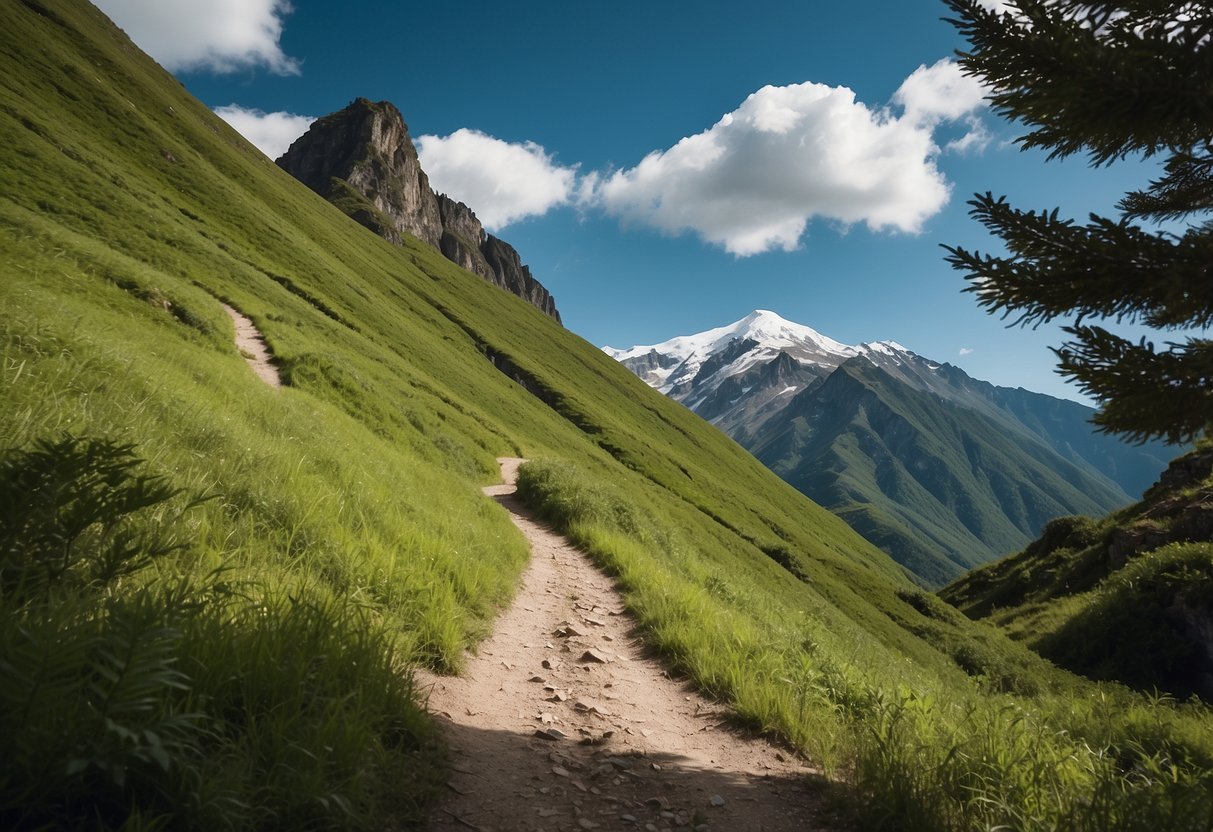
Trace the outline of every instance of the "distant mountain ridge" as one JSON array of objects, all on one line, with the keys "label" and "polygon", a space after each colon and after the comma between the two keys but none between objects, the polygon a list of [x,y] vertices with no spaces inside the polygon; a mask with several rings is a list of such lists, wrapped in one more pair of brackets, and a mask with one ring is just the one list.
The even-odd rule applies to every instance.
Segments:
[{"label": "distant mountain ridge", "polygon": [[835,512],[928,585],[937,585],[1025,544],[1053,517],[1076,513],[1102,513],[1125,504],[1154,480],[1170,455],[1161,443],[1133,447],[1092,430],[1089,407],[1030,391],[999,387],[971,378],[956,366],[927,359],[890,340],[847,345],[767,310],[757,310],[733,324],[651,345],[603,349],[649,384],[676,399],[726,432],[792,485]]},{"label": "distant mountain ridge", "polygon": [[532,274],[513,247],[486,231],[470,207],[432,189],[400,112],[392,103],[358,98],[345,108],[315,121],[275,163],[339,207],[349,216],[397,245],[407,233],[438,249],[449,260],[525,300],[560,322],[553,296]]}]

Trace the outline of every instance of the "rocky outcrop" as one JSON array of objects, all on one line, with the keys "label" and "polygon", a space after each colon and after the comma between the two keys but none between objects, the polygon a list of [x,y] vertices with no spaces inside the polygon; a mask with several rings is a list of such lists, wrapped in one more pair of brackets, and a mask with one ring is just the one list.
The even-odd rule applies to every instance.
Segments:
[{"label": "rocky outcrop", "polygon": [[553,296],[532,275],[511,245],[487,233],[471,208],[431,189],[400,111],[389,102],[372,102],[361,97],[342,110],[317,120],[277,161],[278,165],[372,231],[399,245],[406,233],[438,249],[447,259],[522,298],[560,322]]},{"label": "rocky outcrop", "polygon": [[443,229],[439,248],[447,258],[505,290],[517,295],[559,321],[560,317],[551,294],[535,279],[514,248],[507,243],[486,232],[477,217],[468,206],[439,193],[438,200]]}]

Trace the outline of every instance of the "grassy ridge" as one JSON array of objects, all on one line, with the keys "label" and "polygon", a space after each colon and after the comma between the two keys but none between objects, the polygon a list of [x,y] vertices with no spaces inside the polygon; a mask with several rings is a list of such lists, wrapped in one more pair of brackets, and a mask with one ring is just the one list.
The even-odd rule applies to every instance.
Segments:
[{"label": "grassy ridge", "polygon": [[[996,777],[978,789],[970,766],[953,777],[948,760],[977,753],[1004,689],[1055,696],[1055,711],[1071,707],[1074,683],[986,628],[932,606],[888,558],[778,479],[732,442],[524,302],[481,281],[415,241],[394,248],[278,170],[142,54],[96,11],[77,3],[25,0],[0,6],[0,285],[0,433],[17,449],[69,432],[137,446],[148,470],[188,496],[215,496],[174,522],[174,534],[189,546],[103,590],[122,604],[160,598],[179,580],[199,585],[220,566],[245,599],[228,632],[173,617],[175,669],[187,676],[214,733],[247,754],[233,767],[250,786],[257,812],[229,815],[235,827],[275,826],[274,817],[312,817],[311,826],[377,826],[407,818],[415,808],[384,807],[360,772],[394,776],[382,759],[433,755],[417,719],[396,689],[342,712],[404,660],[452,669],[509,594],[525,558],[525,544],[499,507],[478,492],[497,476],[493,456],[510,454],[563,460],[540,503],[607,504],[607,514],[568,511],[569,530],[615,569],[652,636],[707,687],[732,698],[754,722],[784,733],[878,798],[875,811],[920,814],[923,828],[967,828],[964,813],[1019,776],[1011,751],[1063,726],[1098,749],[1148,735],[1143,752],[1125,752],[1130,767],[1165,753],[1180,762],[1176,787],[1187,802],[1206,755],[1203,714],[1114,697],[1119,721],[1091,708],[1070,720],[1021,719]],[[299,759],[326,760],[333,732],[308,728],[295,680],[314,678],[314,656],[291,649],[310,621],[326,630],[323,645],[349,641],[385,658],[361,676],[334,674],[314,699],[354,742],[347,771],[302,766]],[[259,383],[237,353],[220,299],[248,314],[265,335],[289,386],[277,392]],[[113,825],[132,804],[130,789],[96,767],[76,772],[59,793],[119,795]],[[1109,758],[1091,782],[1171,803],[1156,781],[1118,778],[1120,759]],[[206,745],[183,744],[166,771],[207,778],[219,770]],[[1065,776],[1039,785],[1055,790],[1054,809],[1086,798]],[[154,803],[144,822],[182,823],[188,804]],[[936,739],[949,731],[965,739],[960,753]],[[324,613],[297,624],[294,607]],[[179,707],[167,690],[156,708]],[[422,797],[425,783],[398,786]]]},{"label": "grassy ridge", "polygon": [[901,589],[896,595],[913,613],[896,617],[899,624],[938,648],[911,657],[890,652],[820,606],[807,609],[763,572],[721,572],[703,549],[689,543],[609,487],[594,484],[567,463],[537,461],[521,467],[518,492],[618,577],[631,607],[669,658],[711,692],[734,702],[740,715],[757,727],[787,736],[828,768],[845,775],[863,798],[857,809],[863,828],[909,830],[973,829],[1088,830],[1208,829],[1213,822],[1213,741],[1207,709],[1140,698],[1122,688],[1096,686],[1065,674],[991,628],[973,626],[955,609],[916,589]]},{"label": "grassy ridge", "polygon": [[[752,447],[756,456],[800,490],[847,519],[853,528],[881,547],[928,586],[937,587],[958,577],[962,572],[1027,544],[1049,519],[1066,514],[1104,512],[1128,503],[1127,495],[1084,462],[1074,463],[1034,436],[1005,411],[975,408],[971,401],[953,401],[915,388],[862,358],[850,360],[768,424]],[[980,390],[980,384],[964,377],[964,384]]]},{"label": "grassy ridge", "polygon": [[1213,545],[1207,543],[1212,526],[1213,456],[1207,446],[1177,458],[1143,500],[1101,520],[1079,517],[1058,518],[1047,526],[1043,535],[1021,552],[972,573],[940,591],[942,596],[973,618],[986,618],[1062,667],[1095,679],[1115,679],[1145,692],[1160,689],[1177,696],[1213,697],[1213,662],[1203,645],[1213,591]]}]

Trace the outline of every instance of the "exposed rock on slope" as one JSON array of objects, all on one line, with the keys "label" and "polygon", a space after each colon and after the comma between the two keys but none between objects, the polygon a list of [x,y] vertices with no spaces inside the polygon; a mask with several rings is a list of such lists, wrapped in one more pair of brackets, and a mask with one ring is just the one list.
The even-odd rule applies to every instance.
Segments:
[{"label": "exposed rock on slope", "polygon": [[374,232],[398,245],[407,233],[440,250],[451,261],[523,299],[560,321],[553,296],[533,277],[512,246],[486,232],[471,208],[431,189],[400,111],[389,102],[373,102],[361,97],[342,110],[317,120],[276,163]]}]

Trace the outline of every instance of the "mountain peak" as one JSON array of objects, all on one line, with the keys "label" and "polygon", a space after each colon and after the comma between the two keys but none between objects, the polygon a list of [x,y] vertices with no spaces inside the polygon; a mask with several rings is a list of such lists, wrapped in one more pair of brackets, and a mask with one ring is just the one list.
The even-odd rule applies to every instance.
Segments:
[{"label": "mountain peak", "polygon": [[406,233],[439,250],[443,256],[467,270],[531,303],[559,322],[560,317],[551,294],[534,277],[511,245],[486,232],[470,206],[432,190],[401,113],[391,102],[356,98],[345,108],[315,121],[276,163],[313,190],[340,206],[349,216],[391,242],[401,244]]}]

